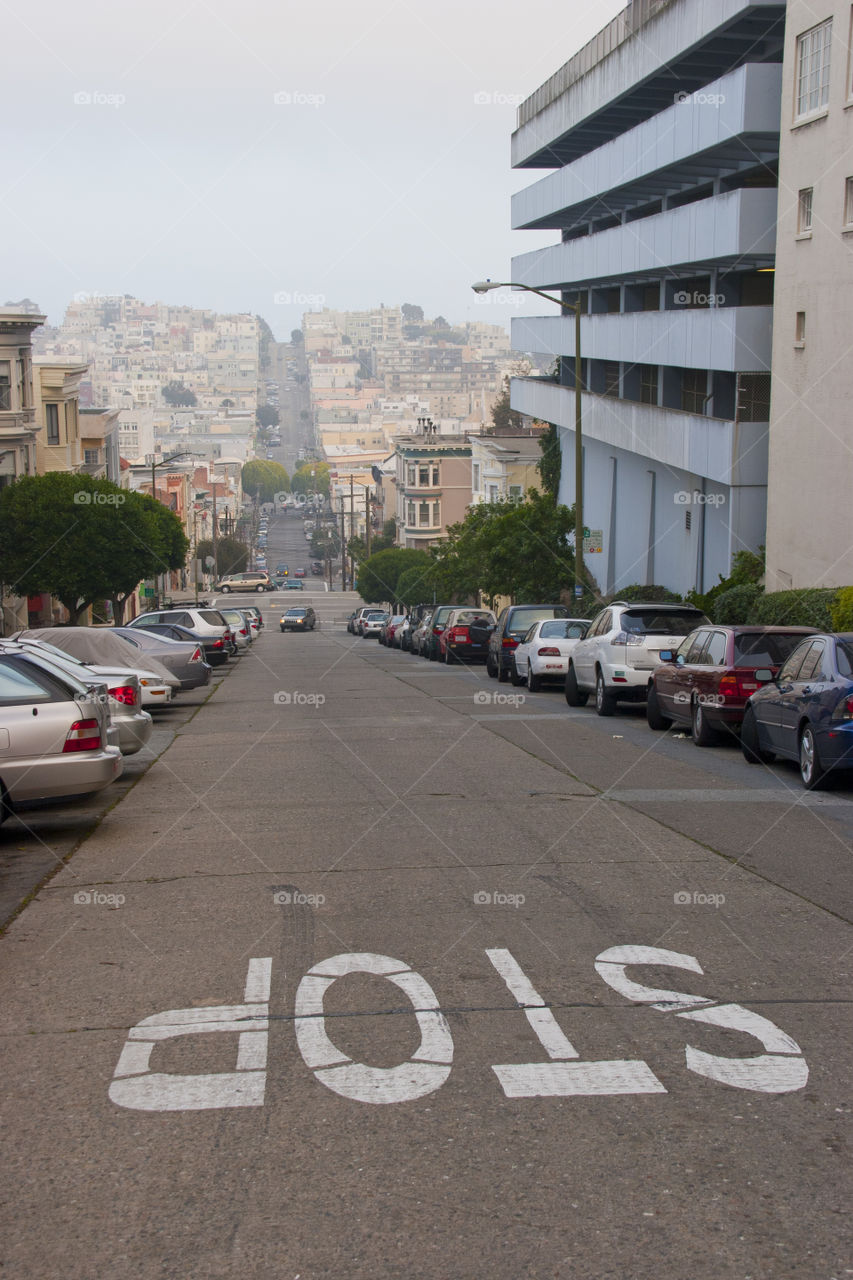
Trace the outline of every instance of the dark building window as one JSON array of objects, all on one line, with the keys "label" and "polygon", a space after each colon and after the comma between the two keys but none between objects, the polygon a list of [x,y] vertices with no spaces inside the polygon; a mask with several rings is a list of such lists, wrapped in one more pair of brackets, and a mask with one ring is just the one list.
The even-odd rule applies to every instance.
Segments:
[{"label": "dark building window", "polygon": [[704,370],[688,370],[683,371],[682,383],[681,406],[683,411],[698,414],[704,413],[707,394],[708,373]]},{"label": "dark building window", "polygon": [[618,398],[620,394],[620,362],[606,361],[603,366],[604,383],[603,394],[609,396]]},{"label": "dark building window", "polygon": [[741,374],[738,379],[738,420],[745,422],[770,422],[770,394],[771,378],[769,373]]},{"label": "dark building window", "polygon": [[639,365],[640,375],[640,399],[641,403],[656,405],[658,401],[658,367],[650,365]]},{"label": "dark building window", "polygon": [[57,404],[45,404],[47,436],[47,445],[57,445],[60,443],[59,436],[59,417]]}]

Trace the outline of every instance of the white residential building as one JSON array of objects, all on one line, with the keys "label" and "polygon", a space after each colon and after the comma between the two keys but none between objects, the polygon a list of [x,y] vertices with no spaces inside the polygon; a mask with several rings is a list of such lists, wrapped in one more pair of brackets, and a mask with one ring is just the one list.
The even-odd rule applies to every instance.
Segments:
[{"label": "white residential building", "polygon": [[[584,523],[594,534],[586,562],[603,592],[654,581],[679,591],[708,589],[729,570],[734,552],[763,543],[765,527],[774,250],[785,5],[778,0],[635,0],[521,106],[512,148],[514,167],[553,170],[513,199],[513,227],[560,231],[560,243],[515,258],[512,281],[551,292],[581,310],[584,465]],[[512,379],[512,408],[558,426],[564,459],[559,499],[574,503],[574,311],[556,306],[552,315],[512,321],[513,347],[557,360],[557,377]]]}]

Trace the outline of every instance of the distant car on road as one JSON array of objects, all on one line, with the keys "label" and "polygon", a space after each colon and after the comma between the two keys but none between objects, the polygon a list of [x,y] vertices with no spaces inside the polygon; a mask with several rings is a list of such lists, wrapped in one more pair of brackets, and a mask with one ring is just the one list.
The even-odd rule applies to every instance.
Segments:
[{"label": "distant car on road", "polygon": [[262,592],[272,589],[272,583],[268,573],[264,570],[258,570],[227,575],[214,584],[214,591],[223,593],[238,592]]},{"label": "distant car on road", "polygon": [[311,606],[288,608],[280,618],[280,628],[282,632],[289,630],[314,630],[316,623],[316,616]]},{"label": "distant car on road", "polygon": [[291,579],[287,579],[284,583],[284,589],[288,591],[292,591],[296,590],[301,591],[304,589],[304,585],[301,580]]},{"label": "distant car on road", "polygon": [[568,667],[569,655],[579,640],[585,636],[590,626],[590,619],[567,618],[542,620],[533,625],[513,652],[511,662],[511,682],[516,686],[526,683],[531,692],[537,692],[545,681],[557,681],[564,686]]},{"label": "distant car on road", "polygon": [[304,579],[306,576],[306,572],[305,568],[299,568],[294,571],[294,577],[300,579]]}]

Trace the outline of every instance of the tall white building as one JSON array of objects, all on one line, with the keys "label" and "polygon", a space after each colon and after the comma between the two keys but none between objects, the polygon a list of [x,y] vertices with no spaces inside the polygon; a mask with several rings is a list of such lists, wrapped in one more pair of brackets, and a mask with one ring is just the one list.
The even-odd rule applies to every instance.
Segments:
[{"label": "tall white building", "polygon": [[[521,106],[513,143],[513,167],[553,170],[513,199],[513,227],[560,231],[560,243],[515,258],[512,281],[554,292],[581,308],[584,466],[584,522],[591,534],[585,561],[604,592],[652,581],[680,591],[708,589],[729,571],[733,553],[764,541],[777,176],[785,5],[777,0],[635,0]],[[558,426],[564,460],[559,499],[574,503],[574,313],[555,306],[553,315],[512,321],[513,347],[554,358],[557,377],[513,379],[512,408]]]},{"label": "tall white building", "polygon": [[851,426],[853,303],[853,62],[851,58],[851,4],[846,0],[788,0],[783,86],[769,474],[767,536],[767,589],[853,585],[853,539],[849,512],[853,478],[853,432]]}]

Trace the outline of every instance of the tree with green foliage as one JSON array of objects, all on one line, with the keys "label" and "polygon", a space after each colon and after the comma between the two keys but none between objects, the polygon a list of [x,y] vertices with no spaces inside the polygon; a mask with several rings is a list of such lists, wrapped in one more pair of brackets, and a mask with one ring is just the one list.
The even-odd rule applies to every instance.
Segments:
[{"label": "tree with green foliage", "polygon": [[263,459],[253,459],[243,465],[241,473],[242,490],[258,502],[273,502],[276,493],[288,491],[291,482],[285,469],[280,463]]},{"label": "tree with green foliage", "polygon": [[541,457],[536,466],[541,478],[544,492],[550,496],[555,503],[557,502],[562,464],[562,453],[559,433],[557,427],[552,423],[539,439]]},{"label": "tree with green foliage", "polygon": [[329,467],[328,463],[316,461],[307,461],[300,466],[291,479],[291,488],[294,493],[307,494],[316,493],[328,496],[330,488]]},{"label": "tree with green foliage", "polygon": [[424,323],[424,312],[422,307],[414,304],[404,303],[401,307],[401,311],[404,323],[411,325]]},{"label": "tree with green foliage", "polygon": [[418,569],[427,575],[431,570],[431,560],[428,552],[407,548],[390,548],[372,555],[360,564],[358,575],[358,591],[367,604],[395,600],[397,583],[402,573],[413,568]]},{"label": "tree with green foliage", "polygon": [[510,597],[514,602],[529,601],[556,602],[571,585],[574,577],[574,552],[568,541],[574,529],[574,510],[555,503],[550,496],[531,488],[523,502],[513,500],[477,505],[469,509],[465,520],[451,527],[446,541],[432,548],[435,565],[435,581],[443,598],[477,599],[480,592],[491,603],[500,595]]},{"label": "tree with green foliage", "polygon": [[295,346],[304,344],[304,336],[302,330],[298,329],[291,330],[291,344]]},{"label": "tree with green foliage", "polygon": [[[225,535],[217,539],[214,573],[217,578],[230,573],[245,572],[248,566],[249,552],[245,544],[237,538]],[[214,548],[212,539],[204,539],[197,544],[197,558],[201,560],[203,571],[208,572],[207,559],[214,559]]]},{"label": "tree with green foliage", "polygon": [[335,525],[325,525],[313,532],[310,545],[311,555],[318,559],[337,559],[340,555],[341,540],[339,531]]},{"label": "tree with green foliage", "polygon": [[395,588],[395,600],[407,608],[413,608],[433,598],[434,591],[433,584],[433,564],[431,560],[427,566],[420,565],[404,570],[397,580]]},{"label": "tree with green foliage", "polygon": [[511,409],[510,402],[510,390],[509,379],[505,377],[501,394],[492,407],[491,415],[493,427],[491,434],[517,432],[523,428],[523,419],[521,414]]},{"label": "tree with green foliage", "polygon": [[125,601],[142,579],[183,567],[189,545],[177,515],[149,496],[125,491],[108,480],[67,473],[49,473],[43,476],[23,477],[0,492],[0,562],[6,587],[19,596],[49,592],[67,608],[72,626],[95,601],[111,599],[120,619]]},{"label": "tree with green foliage", "polygon": [[195,393],[180,381],[172,380],[162,388],[163,399],[167,404],[174,407],[191,407],[197,405],[197,399]]},{"label": "tree with green foliage", "polygon": [[261,427],[266,428],[278,426],[280,422],[280,415],[279,411],[274,405],[264,404],[258,407],[256,414],[256,420]]}]

